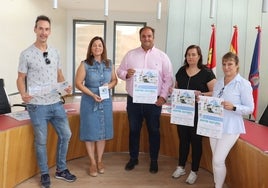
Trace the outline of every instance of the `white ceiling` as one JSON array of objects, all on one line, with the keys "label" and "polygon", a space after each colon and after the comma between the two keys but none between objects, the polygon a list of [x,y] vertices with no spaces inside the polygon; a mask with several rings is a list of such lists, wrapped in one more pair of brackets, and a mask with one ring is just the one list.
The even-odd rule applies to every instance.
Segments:
[{"label": "white ceiling", "polygon": [[[163,12],[166,9],[168,0],[108,0],[109,10],[118,11],[124,11],[145,12],[154,12],[157,10],[158,2],[161,1],[162,9]],[[104,1],[106,0],[57,0],[58,4],[58,8],[61,8],[71,10],[104,10]],[[48,0],[51,4],[52,8],[54,0]]]}]

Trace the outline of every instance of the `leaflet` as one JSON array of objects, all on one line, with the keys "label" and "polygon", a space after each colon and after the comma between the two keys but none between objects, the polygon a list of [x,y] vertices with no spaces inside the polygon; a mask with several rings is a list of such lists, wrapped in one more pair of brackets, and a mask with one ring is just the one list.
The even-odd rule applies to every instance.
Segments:
[{"label": "leaflet", "polygon": [[157,70],[147,69],[137,69],[134,75],[133,88],[133,103],[138,103],[153,104],[157,101],[158,93],[158,72]]},{"label": "leaflet", "polygon": [[224,111],[222,103],[224,99],[220,98],[203,96],[200,96],[199,99],[198,105],[199,111],[199,115],[197,127],[197,134],[204,136],[216,138],[221,138],[222,134],[223,126],[223,119]]},{"label": "leaflet", "polygon": [[100,86],[99,89],[99,94],[102,100],[103,99],[108,99],[109,97],[109,92],[108,85],[104,85],[106,86]]},{"label": "leaflet", "polygon": [[195,95],[194,90],[177,89],[173,89],[173,91],[171,97],[171,116],[170,123],[175,124],[193,127],[194,125],[195,105]]},{"label": "leaflet", "polygon": [[66,81],[62,82],[59,82],[55,84],[45,84],[33,87],[28,87],[28,91],[31,96],[42,96],[51,93],[59,93],[63,96],[67,94],[68,93],[64,90],[69,86],[69,83]]},{"label": "leaflet", "polygon": [[15,119],[19,121],[27,120],[31,118],[30,117],[29,114],[27,110],[23,111],[19,111],[5,114],[5,115]]}]

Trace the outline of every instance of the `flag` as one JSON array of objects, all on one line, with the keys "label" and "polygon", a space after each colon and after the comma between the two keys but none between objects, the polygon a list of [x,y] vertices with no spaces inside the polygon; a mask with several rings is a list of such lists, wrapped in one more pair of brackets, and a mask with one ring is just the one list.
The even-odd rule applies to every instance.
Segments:
[{"label": "flag", "polygon": [[209,47],[209,49],[207,63],[207,67],[212,70],[215,75],[216,75],[216,46],[215,27],[213,23],[212,27],[212,31]]},{"label": "flag", "polygon": [[230,48],[230,52],[232,52],[238,55],[238,44],[237,39],[238,41],[238,31],[237,26],[233,26],[234,30],[233,36],[231,42]]},{"label": "flag", "polygon": [[258,96],[259,78],[259,69],[260,51],[260,44],[261,30],[260,26],[256,27],[257,30],[258,28],[258,32],[255,44],[253,55],[251,63],[250,71],[249,76],[249,80],[251,83],[252,88],[253,90],[254,106],[254,110],[252,114],[255,120],[256,120],[257,116],[258,100]]}]

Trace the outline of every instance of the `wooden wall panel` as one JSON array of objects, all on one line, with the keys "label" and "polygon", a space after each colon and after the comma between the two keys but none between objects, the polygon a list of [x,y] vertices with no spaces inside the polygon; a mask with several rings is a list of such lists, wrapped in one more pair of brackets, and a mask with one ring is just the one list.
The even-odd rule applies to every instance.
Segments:
[{"label": "wooden wall panel", "polygon": [[[1,132],[0,133],[0,161],[1,168],[0,173],[0,188],[8,188],[12,187],[26,179],[31,177],[39,172],[36,159],[33,138],[33,131],[31,125],[24,125]],[[227,173],[226,182],[229,187],[236,187],[251,188],[253,187],[264,188],[268,187],[268,179],[266,176],[266,172],[268,168],[268,155],[262,151],[246,142],[241,139],[239,139],[229,154],[226,161],[227,169]],[[129,131],[126,111],[116,111],[114,114],[114,139],[107,141],[105,152],[128,152],[128,137]],[[162,115],[160,131],[161,136],[160,155],[163,155],[178,158],[178,150],[179,142],[176,125],[170,124],[170,117],[167,115]],[[87,155],[84,143],[79,140],[79,114],[69,116],[70,127],[72,132],[67,158],[69,160],[81,157],[87,156]],[[49,125],[48,138],[48,155],[49,167],[55,166],[55,157],[57,137],[53,128]],[[211,163],[212,157],[208,137],[203,137],[203,154],[201,160],[200,167],[212,172],[212,167]],[[149,146],[148,143],[148,136],[145,123],[144,122],[142,129],[140,144],[140,152],[144,152],[148,153]],[[191,154],[190,152],[188,161],[191,162]]]}]

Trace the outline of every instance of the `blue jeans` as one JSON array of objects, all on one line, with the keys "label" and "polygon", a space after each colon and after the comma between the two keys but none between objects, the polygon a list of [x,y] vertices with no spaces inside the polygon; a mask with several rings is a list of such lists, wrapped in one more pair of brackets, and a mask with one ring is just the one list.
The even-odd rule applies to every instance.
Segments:
[{"label": "blue jeans", "polygon": [[129,133],[129,147],[130,157],[133,159],[138,159],[139,151],[140,138],[140,134],[142,126],[143,119],[147,120],[146,121],[147,128],[149,137],[149,145],[150,157],[152,161],[157,161],[160,147],[160,118],[162,107],[157,106],[154,104],[147,104],[133,103],[132,101],[132,97],[128,96],[127,101],[127,109],[129,125],[130,132]]},{"label": "blue jeans", "polygon": [[47,135],[48,123],[50,122],[54,128],[58,136],[56,159],[57,170],[61,171],[67,169],[66,164],[66,157],[68,149],[68,146],[71,135],[69,124],[65,110],[61,102],[49,105],[40,105],[28,104],[27,107],[31,120],[34,131],[34,140],[37,158],[37,159],[41,174],[48,174],[49,172],[47,161],[48,161],[47,156],[47,146],[46,148],[47,140]]}]

